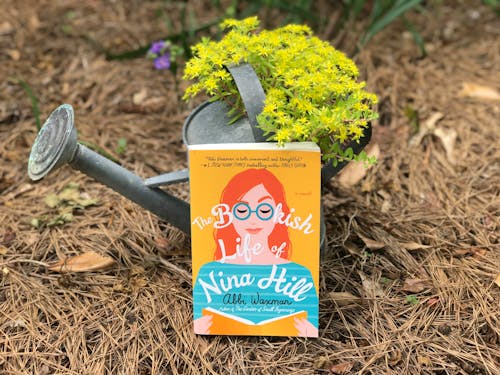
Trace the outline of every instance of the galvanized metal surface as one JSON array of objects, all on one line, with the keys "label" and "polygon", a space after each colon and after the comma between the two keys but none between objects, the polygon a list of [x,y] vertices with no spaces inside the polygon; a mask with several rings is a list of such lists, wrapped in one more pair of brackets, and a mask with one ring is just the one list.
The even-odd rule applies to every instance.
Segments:
[{"label": "galvanized metal surface", "polygon": [[[42,128],[33,146],[28,165],[28,173],[31,179],[39,180],[53,170],[67,163],[145,208],[188,234],[190,233],[190,207],[188,203],[158,188],[160,186],[189,180],[189,170],[184,170],[172,172],[150,178],[144,181],[131,172],[82,145],[77,143],[77,132],[74,126],[74,115],[72,106],[64,104],[52,112]],[[228,106],[222,102],[204,103],[195,109],[185,121],[182,135],[185,145],[219,143],[244,143],[265,141],[262,131],[258,127],[256,116],[262,111],[265,95],[257,76],[250,64],[228,67],[239,89],[249,117],[243,117],[229,126]],[[334,167],[331,163],[325,163],[321,172],[321,182],[325,184],[348,163],[343,162]],[[371,125],[358,142],[352,142],[346,147],[352,147],[355,153],[359,153],[371,139]],[[323,213],[321,213],[321,248],[325,247],[325,224]]]},{"label": "galvanized metal surface", "polygon": [[248,64],[242,64],[240,65],[227,67],[236,84],[245,107],[247,115],[230,124],[231,118],[227,116],[230,109],[228,105],[221,101],[203,103],[194,110],[185,121],[183,129],[183,140],[186,145],[203,144],[234,143],[241,143],[264,142],[265,138],[262,131],[258,126],[256,116],[261,113],[264,105],[265,98],[265,94],[260,82],[253,68]]},{"label": "galvanized metal surface", "polygon": [[263,110],[266,97],[258,76],[250,64],[242,64],[238,65],[227,66],[228,71],[230,72],[237,87],[247,113],[247,117],[252,128],[254,142],[265,142],[266,139],[262,130],[258,126],[257,117]]},{"label": "galvanized metal surface", "polygon": [[190,207],[188,203],[158,188],[147,187],[141,178],[133,173],[82,145],[78,145],[78,148],[74,158],[70,165],[74,168],[82,172],[107,186],[168,222],[175,226],[189,235],[191,230],[190,213]]},{"label": "galvanized metal surface", "polygon": [[149,187],[157,187],[161,186],[174,184],[176,183],[185,182],[189,180],[189,170],[187,169],[171,172],[156,176],[144,180],[144,184]]},{"label": "galvanized metal surface", "polygon": [[117,164],[82,145],[77,143],[77,133],[73,123],[73,108],[67,104],[63,104],[52,112],[39,133],[32,149],[28,166],[28,175],[35,180],[41,179],[51,171],[63,165],[68,163],[74,168],[102,183],[165,220],[190,235],[190,208],[188,203],[160,189],[147,187],[141,178]]},{"label": "galvanized metal surface", "polygon": [[250,143],[255,141],[251,125],[246,117],[241,118],[233,124],[229,125],[230,119],[227,114],[230,109],[226,103],[219,101],[210,103],[208,102],[203,103],[199,106],[189,115],[184,124],[183,129],[183,141],[186,145],[207,144],[232,143]]},{"label": "galvanized metal surface", "polygon": [[55,169],[71,160],[76,152],[77,142],[77,132],[73,125],[74,119],[74,115],[73,108],[67,104],[63,104],[53,111],[44,124],[39,133],[35,141],[30,154],[28,165],[28,175],[33,180],[39,180],[46,176],[51,170]]}]

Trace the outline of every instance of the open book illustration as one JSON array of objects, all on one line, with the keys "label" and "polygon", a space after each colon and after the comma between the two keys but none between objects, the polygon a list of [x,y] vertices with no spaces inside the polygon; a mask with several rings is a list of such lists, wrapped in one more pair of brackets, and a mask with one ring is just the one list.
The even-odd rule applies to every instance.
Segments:
[{"label": "open book illustration", "polygon": [[203,310],[203,315],[211,314],[215,316],[219,315],[222,322],[224,318],[234,320],[247,325],[263,325],[279,321],[284,319],[301,318],[307,318],[307,311],[300,311],[286,316],[282,316],[269,319],[265,320],[255,323],[248,319],[243,318],[239,316],[227,313],[217,310],[213,308],[208,307]]},{"label": "open book illustration", "polygon": [[278,336],[282,332],[287,332],[287,328],[294,325],[294,319],[299,318],[307,319],[307,311],[300,311],[289,315],[272,318],[255,323],[248,319],[242,318],[236,315],[225,313],[209,307],[203,309],[203,316],[212,315],[212,324],[211,328],[220,332],[227,331],[234,335],[257,335],[266,332],[276,332]]}]

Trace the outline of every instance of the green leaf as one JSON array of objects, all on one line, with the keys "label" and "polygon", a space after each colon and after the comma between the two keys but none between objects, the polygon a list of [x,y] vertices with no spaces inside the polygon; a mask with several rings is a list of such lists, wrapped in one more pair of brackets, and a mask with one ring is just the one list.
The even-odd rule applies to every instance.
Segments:
[{"label": "green leaf", "polygon": [[425,43],[421,34],[417,31],[415,27],[407,18],[403,16],[403,19],[407,28],[410,32],[412,36],[420,51],[421,57],[423,57],[427,56],[427,52],[425,47]]},{"label": "green leaf", "polygon": [[352,160],[354,156],[354,154],[353,149],[350,147],[348,148],[344,151],[344,155],[342,156],[348,160]]},{"label": "green leaf", "polygon": [[409,123],[413,133],[417,133],[419,129],[420,124],[419,123],[419,114],[417,110],[408,105],[404,110],[405,114],[409,121]]},{"label": "green leaf", "polygon": [[114,162],[118,164],[121,164],[119,160],[108,152],[102,148],[90,142],[84,141],[85,140],[80,140],[77,142],[89,148],[94,151],[95,151],[109,159]]},{"label": "green leaf", "polygon": [[409,304],[414,306],[419,304],[419,302],[418,298],[414,295],[407,295],[406,298],[406,302]]},{"label": "green leaf", "polygon": [[115,150],[116,153],[120,155],[125,153],[127,149],[127,140],[124,138],[122,137],[118,139],[117,146]]},{"label": "green leaf", "polygon": [[356,19],[364,8],[366,4],[366,0],[351,0],[348,6],[350,9],[349,8],[349,13]]},{"label": "green leaf", "polygon": [[18,82],[31,100],[33,116],[34,116],[37,129],[38,130],[40,130],[41,126],[40,118],[40,114],[37,97],[34,94],[30,86],[24,81],[20,79],[19,78]]},{"label": "green leaf", "polygon": [[[365,34],[361,39],[361,45],[365,44],[370,40],[381,30],[396,19],[407,11],[415,7],[420,4],[421,0],[407,0],[403,1],[398,1],[384,14],[376,18],[374,18],[373,22],[369,27]],[[380,13],[380,8],[376,11]]]},{"label": "green leaf", "polygon": [[55,208],[56,207],[60,204],[61,200],[58,195],[54,194],[48,194],[44,199],[45,204],[49,207],[51,208]]},{"label": "green leaf", "polygon": [[37,229],[40,228],[41,224],[41,222],[39,218],[34,218],[30,221],[30,225],[35,228]]},{"label": "green leaf", "polygon": [[58,194],[58,198],[62,201],[66,201],[67,202],[71,201],[75,202],[79,200],[80,196],[79,187],[77,184],[69,184]]},{"label": "green leaf", "polygon": [[76,200],[77,206],[76,204],[75,208],[83,208],[94,205],[98,205],[99,204],[99,200],[97,199],[87,198],[89,199],[80,198],[77,202]]}]

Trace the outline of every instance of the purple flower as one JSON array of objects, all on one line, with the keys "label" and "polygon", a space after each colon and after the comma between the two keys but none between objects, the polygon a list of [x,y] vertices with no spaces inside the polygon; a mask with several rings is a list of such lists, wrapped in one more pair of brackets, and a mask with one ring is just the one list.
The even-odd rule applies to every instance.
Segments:
[{"label": "purple flower", "polygon": [[156,55],[160,54],[162,50],[165,46],[165,42],[161,40],[159,41],[153,42],[149,50],[149,53]]},{"label": "purple flower", "polygon": [[155,58],[153,63],[155,68],[159,70],[165,69],[169,69],[171,64],[170,59],[170,53],[167,51],[165,54],[159,57]]}]

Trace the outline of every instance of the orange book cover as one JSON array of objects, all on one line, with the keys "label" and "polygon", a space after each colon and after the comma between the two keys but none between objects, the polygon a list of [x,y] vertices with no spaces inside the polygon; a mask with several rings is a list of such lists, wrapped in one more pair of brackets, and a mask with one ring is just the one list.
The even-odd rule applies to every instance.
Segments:
[{"label": "orange book cover", "polygon": [[321,159],[319,147],[312,142],[297,142],[280,146],[274,143],[258,143],[199,145],[189,146],[193,287],[194,329],[196,334],[233,335],[292,336],[318,337],[318,294],[320,235],[320,181]]}]

